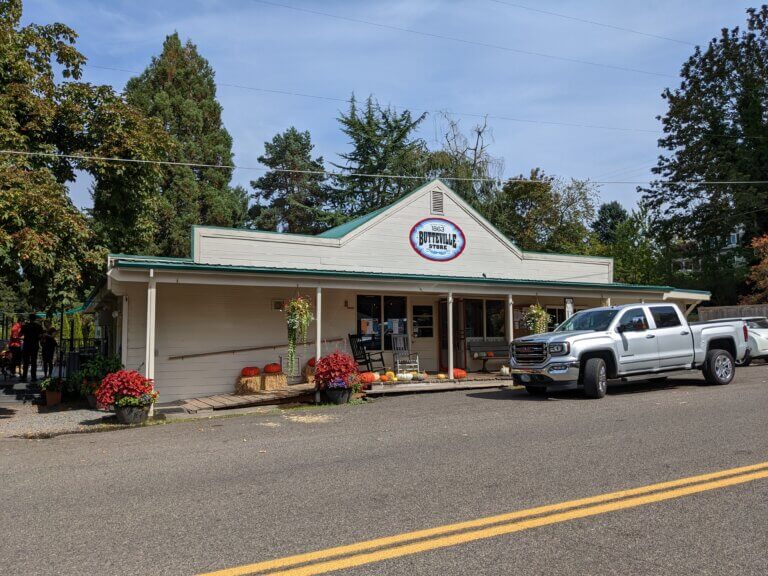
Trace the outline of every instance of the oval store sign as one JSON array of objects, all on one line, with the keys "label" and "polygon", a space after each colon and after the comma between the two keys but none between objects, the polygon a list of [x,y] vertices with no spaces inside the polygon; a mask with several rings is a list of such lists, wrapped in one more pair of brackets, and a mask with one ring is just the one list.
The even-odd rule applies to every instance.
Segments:
[{"label": "oval store sign", "polygon": [[414,250],[424,258],[435,261],[449,261],[459,256],[463,251],[466,245],[466,241],[463,231],[454,223],[442,218],[427,218],[414,225],[410,232],[410,243]]}]

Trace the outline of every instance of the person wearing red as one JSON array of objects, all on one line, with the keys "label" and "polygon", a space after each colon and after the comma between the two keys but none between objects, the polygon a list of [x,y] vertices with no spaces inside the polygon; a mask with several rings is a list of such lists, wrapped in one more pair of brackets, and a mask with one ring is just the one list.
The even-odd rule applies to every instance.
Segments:
[{"label": "person wearing red", "polygon": [[11,354],[11,374],[16,375],[19,367],[21,366],[22,360],[22,347],[23,343],[22,334],[22,325],[21,321],[17,319],[13,324],[11,328],[10,337],[8,347]]}]

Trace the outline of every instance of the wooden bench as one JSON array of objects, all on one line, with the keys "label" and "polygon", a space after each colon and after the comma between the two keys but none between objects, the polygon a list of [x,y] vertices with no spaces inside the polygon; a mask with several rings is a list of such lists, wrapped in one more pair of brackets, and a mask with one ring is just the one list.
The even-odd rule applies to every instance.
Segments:
[{"label": "wooden bench", "polygon": [[504,341],[467,341],[467,349],[472,358],[482,360],[482,372],[487,372],[487,361],[500,360],[504,361],[509,359],[509,347]]}]

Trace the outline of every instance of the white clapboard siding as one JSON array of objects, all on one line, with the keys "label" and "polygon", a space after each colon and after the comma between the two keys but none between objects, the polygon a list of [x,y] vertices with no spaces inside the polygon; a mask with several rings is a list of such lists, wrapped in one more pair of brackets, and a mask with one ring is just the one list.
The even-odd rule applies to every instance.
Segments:
[{"label": "white clapboard siding", "polygon": [[444,188],[444,217],[460,227],[466,237],[466,248],[460,256],[448,262],[434,262],[421,257],[410,247],[409,234],[414,224],[431,215],[431,191],[444,185],[436,182],[428,185],[340,239],[199,227],[195,227],[195,261],[199,263],[250,266],[297,268],[404,274],[402,273],[453,276],[503,278],[595,282],[612,282],[612,263],[611,259],[521,252],[502,237],[453,193]]}]

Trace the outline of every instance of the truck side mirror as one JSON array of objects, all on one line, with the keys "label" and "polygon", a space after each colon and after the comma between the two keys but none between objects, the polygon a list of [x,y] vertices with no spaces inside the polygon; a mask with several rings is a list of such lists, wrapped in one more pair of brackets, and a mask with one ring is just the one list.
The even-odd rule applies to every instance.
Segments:
[{"label": "truck side mirror", "polygon": [[621,333],[620,334],[625,332],[625,326],[620,324],[616,328],[617,333]]}]

